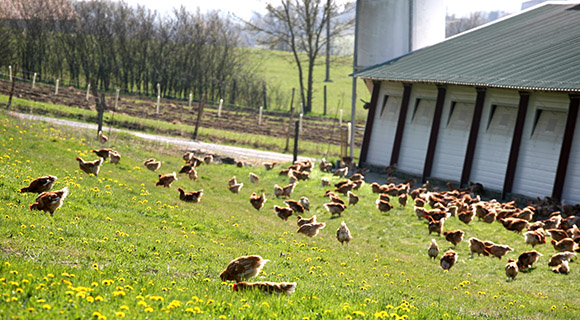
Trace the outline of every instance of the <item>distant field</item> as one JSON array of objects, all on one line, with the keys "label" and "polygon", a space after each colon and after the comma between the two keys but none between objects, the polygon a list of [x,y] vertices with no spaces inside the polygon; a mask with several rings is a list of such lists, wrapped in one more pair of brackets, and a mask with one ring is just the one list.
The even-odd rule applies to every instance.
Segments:
[{"label": "distant field", "polygon": [[[323,55],[317,59],[317,63],[314,72],[313,112],[319,114],[323,114],[323,90],[325,84],[327,87],[327,115],[333,117],[337,117],[339,113],[338,109],[343,108],[343,119],[350,119],[351,107],[352,78],[348,75],[352,73],[352,57],[339,57],[335,56],[331,57],[330,82],[324,82],[326,76],[325,65],[325,56]],[[266,79],[270,85],[277,86],[283,90],[287,90],[290,96],[293,87],[296,88],[295,103],[295,107],[299,107],[299,89],[298,72],[291,52],[264,50],[255,50],[250,50],[253,59],[259,66],[259,70],[265,75]],[[360,99],[367,101],[370,100],[370,94],[366,86],[362,80],[357,81],[357,119],[366,119],[366,110],[362,109],[362,103]],[[303,65],[304,79],[304,85],[306,85],[306,65]],[[284,110],[289,110],[289,103],[279,107]]]}]

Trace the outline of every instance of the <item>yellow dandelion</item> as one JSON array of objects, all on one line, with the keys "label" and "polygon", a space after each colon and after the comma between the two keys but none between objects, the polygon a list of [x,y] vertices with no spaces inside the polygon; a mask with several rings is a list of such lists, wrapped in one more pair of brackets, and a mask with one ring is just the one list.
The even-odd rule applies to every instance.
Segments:
[{"label": "yellow dandelion", "polygon": [[43,307],[42,308],[46,310],[51,310],[52,308],[49,304],[45,304],[41,306]]}]

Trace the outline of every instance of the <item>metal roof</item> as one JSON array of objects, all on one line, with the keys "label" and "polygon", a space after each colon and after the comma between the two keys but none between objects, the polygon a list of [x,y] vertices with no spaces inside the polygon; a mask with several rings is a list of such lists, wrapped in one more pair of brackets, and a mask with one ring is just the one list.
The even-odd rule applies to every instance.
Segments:
[{"label": "metal roof", "polygon": [[435,45],[421,49],[372,67],[357,72],[352,75],[363,79],[464,85],[535,90],[580,92],[580,4],[548,3],[447,39]]}]

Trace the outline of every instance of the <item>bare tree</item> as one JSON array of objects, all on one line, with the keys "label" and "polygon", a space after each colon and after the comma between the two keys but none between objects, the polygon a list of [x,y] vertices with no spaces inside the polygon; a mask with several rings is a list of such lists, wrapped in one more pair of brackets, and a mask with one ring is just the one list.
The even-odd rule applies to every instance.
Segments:
[{"label": "bare tree", "polygon": [[469,17],[461,18],[456,18],[455,15],[447,16],[446,19],[446,38],[454,35],[471,29],[484,24],[488,22],[486,14],[482,12],[478,11],[479,12],[472,12]]},{"label": "bare tree", "polygon": [[[325,47],[327,42],[332,40],[335,36],[340,34],[354,23],[353,19],[343,24],[331,23],[329,33],[325,32],[328,20],[332,21],[333,19],[346,13],[345,11],[354,6],[338,6],[335,1],[313,0],[282,0],[280,6],[276,7],[270,3],[266,7],[267,11],[266,15],[255,23],[245,22],[249,28],[260,35],[259,43],[266,44],[271,48],[287,46],[292,52],[297,67],[301,98],[305,113],[311,112],[312,108],[313,82],[313,72],[316,60],[321,50]],[[306,73],[306,85],[304,81],[304,73]]]}]

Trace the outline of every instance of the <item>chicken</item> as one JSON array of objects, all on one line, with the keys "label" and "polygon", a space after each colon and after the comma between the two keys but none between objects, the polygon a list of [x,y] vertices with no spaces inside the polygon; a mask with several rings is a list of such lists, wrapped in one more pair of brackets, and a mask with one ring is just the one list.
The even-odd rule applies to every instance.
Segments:
[{"label": "chicken", "polygon": [[425,200],[421,198],[418,197],[414,199],[414,206],[419,207],[424,207],[425,203]]},{"label": "chicken", "polygon": [[429,247],[427,252],[429,256],[431,259],[435,259],[437,256],[439,252],[439,248],[435,240],[436,239],[432,239],[431,245]]},{"label": "chicken", "polygon": [[178,190],[180,194],[179,198],[183,201],[188,202],[199,203],[203,194],[203,190],[195,191],[187,193],[185,193],[183,189],[180,186],[176,189]]},{"label": "chicken", "polygon": [[274,166],[278,163],[276,162],[263,162],[263,164],[266,170],[270,170],[274,168]]},{"label": "chicken", "polygon": [[254,183],[258,183],[259,181],[259,176],[251,172],[250,171],[249,176],[250,182]]},{"label": "chicken", "polygon": [[285,207],[281,207],[277,205],[274,205],[274,209],[278,217],[282,219],[283,220],[287,221],[289,217],[293,215],[293,211],[291,208]]},{"label": "chicken", "polygon": [[314,215],[310,218],[307,219],[302,217],[303,216],[298,215],[297,218],[297,224],[299,227],[305,224],[309,224],[316,223],[316,215]]},{"label": "chicken", "polygon": [[262,282],[248,283],[243,281],[235,284],[232,286],[233,291],[238,291],[249,290],[253,289],[262,291],[269,294],[275,293],[276,294],[281,294],[283,293],[287,295],[291,295],[295,290],[296,286],[296,282]]},{"label": "chicken", "polygon": [[442,269],[447,270],[451,269],[457,261],[458,257],[457,253],[451,249],[450,249],[441,257],[440,261],[440,265]]},{"label": "chicken", "polygon": [[471,253],[472,258],[475,252],[479,255],[478,256],[482,254],[485,256],[489,256],[489,252],[486,247],[483,241],[480,240],[474,237],[473,237],[469,239],[469,246]]},{"label": "chicken", "polygon": [[237,258],[233,260],[228,264],[226,268],[220,275],[221,281],[234,281],[238,282],[252,278],[257,276],[266,263],[270,261],[261,257],[257,255],[251,255],[247,256],[242,256]]},{"label": "chicken", "polygon": [[305,210],[310,211],[310,202],[308,198],[304,196],[299,199],[300,204],[304,207]]},{"label": "chicken", "polygon": [[495,211],[490,211],[489,213],[482,218],[483,222],[488,223],[493,223],[495,221],[497,214]]},{"label": "chicken", "polygon": [[530,250],[532,251],[528,251],[524,252],[518,257],[517,264],[519,270],[524,270],[528,268],[531,268],[535,262],[537,262],[538,258],[543,256],[542,254],[534,250]]},{"label": "chicken", "polygon": [[154,185],[158,186],[161,186],[169,188],[174,181],[178,180],[175,172],[171,173],[172,174],[159,175],[159,181]]},{"label": "chicken", "polygon": [[451,242],[454,246],[454,248],[462,241],[464,236],[464,232],[460,230],[455,230],[453,231],[447,231],[443,232],[443,234],[445,237],[447,241]]},{"label": "chicken", "polygon": [[566,274],[568,274],[570,271],[568,261],[563,261],[561,264],[551,270],[555,273]]},{"label": "chicken", "polygon": [[393,205],[386,201],[378,199],[376,202],[376,205],[379,211],[382,212],[387,212],[393,209]]},{"label": "chicken", "polygon": [[553,240],[559,241],[565,238],[569,238],[567,232],[563,230],[557,229],[549,229],[545,231],[552,237]]},{"label": "chicken", "polygon": [[385,168],[385,173],[390,176],[394,174],[396,170],[397,164],[395,164],[397,163],[393,164]]},{"label": "chicken", "polygon": [[551,240],[551,244],[553,245],[555,250],[559,252],[570,251],[574,251],[576,246],[576,244],[573,239],[569,238],[564,238],[563,240],[557,241],[553,239]]},{"label": "chicken", "polygon": [[79,163],[79,165],[80,169],[86,173],[91,174],[95,174],[93,175],[98,176],[101,164],[103,163],[103,158],[100,158],[96,160],[92,161],[84,161],[82,158],[78,157],[76,159]]},{"label": "chicken", "polygon": [[458,219],[466,224],[468,224],[472,221],[475,216],[475,212],[473,210],[469,210],[465,212],[461,212],[457,214]]},{"label": "chicken", "polygon": [[354,185],[350,180],[347,180],[346,183],[340,184],[341,185],[334,190],[334,191],[338,193],[341,193],[345,195],[350,191],[353,189]]},{"label": "chicken", "polygon": [[509,252],[513,251],[514,250],[510,247],[506,245],[499,245],[494,243],[490,241],[486,241],[485,243],[484,241],[487,251],[491,254],[499,259]]},{"label": "chicken", "polygon": [[114,150],[113,150],[109,152],[110,158],[110,163],[113,164],[117,165],[120,163],[121,157],[120,153]]},{"label": "chicken", "polygon": [[274,191],[273,189],[274,194],[276,197],[277,198],[278,198],[283,195],[284,191],[282,187],[281,187],[276,184],[274,186]]},{"label": "chicken", "polygon": [[336,215],[341,216],[342,212],[347,208],[346,205],[338,203],[332,202],[330,203],[326,203],[323,205],[331,215],[332,216]]},{"label": "chicken", "polygon": [[102,148],[98,150],[92,149],[91,152],[95,153],[97,156],[106,160],[109,156],[110,155],[110,151],[114,151],[112,149],[108,148]]},{"label": "chicken", "polygon": [[242,183],[238,183],[240,184],[235,184],[228,187],[229,191],[236,194],[241,190],[244,184]]},{"label": "chicken", "polygon": [[188,173],[189,179],[196,181],[198,177],[198,174],[196,169],[195,168],[191,168],[191,169]]},{"label": "chicken", "polygon": [[39,194],[32,205],[30,205],[30,210],[38,210],[42,211],[49,212],[52,217],[55,211],[62,206],[63,202],[69,194],[69,189],[65,186],[63,189],[56,191],[51,192],[49,191]]},{"label": "chicken", "polygon": [[207,155],[203,157],[203,162],[207,165],[211,164],[213,161],[213,156],[211,155]]},{"label": "chicken", "polygon": [[560,252],[556,254],[552,255],[548,263],[548,266],[557,266],[563,262],[564,261],[569,261],[577,255],[575,252],[565,251],[567,252]]},{"label": "chicken", "polygon": [[329,191],[328,196],[331,201],[331,202],[345,205],[346,204],[339,196],[332,192],[330,192]]},{"label": "chicken", "polygon": [[193,163],[190,163],[183,166],[182,167],[179,171],[178,173],[183,173],[188,174],[191,169],[195,169],[196,167],[197,166]]},{"label": "chicken", "polygon": [[516,278],[519,269],[517,263],[512,259],[508,259],[508,262],[505,267],[505,270],[507,278],[513,280]]},{"label": "chicken", "polygon": [[515,218],[498,218],[498,221],[502,223],[507,230],[516,231],[517,233],[521,233],[523,229],[528,227],[530,225],[528,221],[523,219]]},{"label": "chicken", "polygon": [[242,161],[237,161],[236,164],[237,167],[241,168],[245,166],[245,163]]},{"label": "chicken", "polygon": [[144,164],[149,170],[154,171],[158,170],[160,168],[161,164],[161,162],[160,161],[156,161],[154,158],[150,158],[145,161]]},{"label": "chicken", "polygon": [[195,153],[187,151],[189,152],[185,152],[182,156],[182,159],[186,162],[191,162],[194,156],[194,154]]},{"label": "chicken", "polygon": [[49,191],[52,187],[57,179],[57,176],[48,175],[37,178],[30,182],[29,186],[19,189],[19,192],[23,193],[27,192],[36,193],[41,193],[47,191]]},{"label": "chicken", "polygon": [[404,193],[400,195],[399,194],[398,199],[399,203],[401,207],[405,207],[407,203],[408,199],[408,194],[406,193]]},{"label": "chicken", "polygon": [[531,244],[533,248],[534,247],[536,246],[534,245],[545,244],[546,242],[544,230],[540,228],[540,229],[525,232],[524,235],[526,244]]},{"label": "chicken", "polygon": [[333,174],[333,176],[338,176],[342,178],[346,177],[348,174],[348,167],[343,167],[345,168],[337,169]]},{"label": "chicken", "polygon": [[108,141],[108,137],[103,134],[102,131],[99,131],[98,135],[100,144],[104,144]]},{"label": "chicken", "polygon": [[350,191],[349,192],[348,190],[347,195],[349,199],[349,206],[354,205],[359,202],[359,196],[358,196]]},{"label": "chicken", "polygon": [[228,180],[228,186],[231,186],[237,184],[237,181],[236,176],[234,176]]},{"label": "chicken", "polygon": [[476,217],[480,220],[489,213],[489,210],[486,208],[484,203],[483,202],[479,202],[474,204],[473,205],[473,210],[475,211]]},{"label": "chicken", "polygon": [[322,187],[330,186],[330,182],[329,178],[325,177],[321,178],[321,183]]},{"label": "chicken", "polygon": [[301,233],[306,235],[310,237],[315,237],[319,232],[319,230],[324,228],[325,227],[325,223],[320,223],[316,222],[316,223],[305,224],[299,227],[299,228],[296,233]]},{"label": "chicken", "polygon": [[415,206],[414,209],[414,211],[418,219],[420,220],[427,217],[427,210],[423,207],[419,207]]},{"label": "chicken", "polygon": [[346,225],[347,224],[343,221],[340,226],[337,230],[336,236],[338,241],[342,244],[346,241],[347,247],[349,242],[352,238],[350,231]]},{"label": "chicken", "polygon": [[445,220],[445,218],[443,218],[439,220],[435,220],[432,218],[428,216],[427,216],[429,221],[428,222],[428,226],[429,234],[431,234],[433,232],[438,233],[436,234],[441,235]]},{"label": "chicken", "polygon": [[295,212],[299,213],[303,213],[305,212],[304,208],[300,202],[296,200],[286,200],[283,202]]},{"label": "chicken", "polygon": [[250,202],[255,209],[259,211],[263,206],[267,199],[265,198],[265,194],[263,193],[258,197],[256,192],[253,192],[251,196],[250,197]]}]

